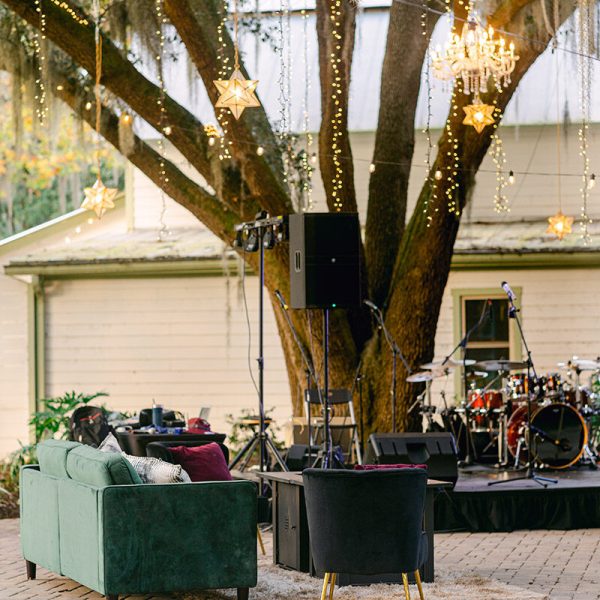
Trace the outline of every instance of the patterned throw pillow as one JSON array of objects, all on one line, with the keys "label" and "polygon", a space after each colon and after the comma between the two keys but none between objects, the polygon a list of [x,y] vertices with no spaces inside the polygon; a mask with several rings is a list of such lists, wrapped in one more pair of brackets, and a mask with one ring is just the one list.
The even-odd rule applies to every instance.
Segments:
[{"label": "patterned throw pillow", "polygon": [[187,472],[183,469],[181,465],[169,463],[153,457],[141,457],[129,455],[122,451],[120,446],[117,440],[113,434],[109,433],[103,441],[98,449],[103,452],[112,453],[120,453],[127,459],[139,476],[143,483],[185,483],[192,482]]},{"label": "patterned throw pillow", "polygon": [[186,483],[191,482],[190,477],[181,465],[169,463],[153,457],[143,457],[133,456],[122,453],[125,458],[130,462],[144,484],[145,483],[163,484],[176,483]]}]

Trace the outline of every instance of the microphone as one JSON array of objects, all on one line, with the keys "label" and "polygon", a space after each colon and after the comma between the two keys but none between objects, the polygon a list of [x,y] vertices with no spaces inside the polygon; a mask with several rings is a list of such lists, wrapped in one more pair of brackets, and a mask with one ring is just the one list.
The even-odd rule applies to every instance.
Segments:
[{"label": "microphone", "polygon": [[283,296],[279,290],[275,290],[274,293],[280,303],[282,308],[287,311],[289,307],[288,306]]},{"label": "microphone", "polygon": [[501,282],[501,286],[508,296],[509,298],[512,302],[516,301],[517,298],[513,291],[509,285],[506,281]]},{"label": "microphone", "polygon": [[378,312],[380,312],[379,308],[372,302],[369,300],[364,300],[363,303],[372,310]]}]

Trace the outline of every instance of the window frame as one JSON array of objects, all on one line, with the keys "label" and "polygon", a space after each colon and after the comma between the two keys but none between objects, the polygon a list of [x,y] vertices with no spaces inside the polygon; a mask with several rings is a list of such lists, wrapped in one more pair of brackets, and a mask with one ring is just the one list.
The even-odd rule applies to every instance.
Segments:
[{"label": "window frame", "polygon": [[[506,295],[498,291],[498,287],[491,288],[458,288],[452,290],[453,302],[453,334],[455,347],[463,337],[466,318],[464,307],[466,300],[505,299]],[[518,361],[522,360],[523,352],[517,324],[515,319],[509,318],[508,360]],[[463,389],[462,369],[456,369],[454,373],[455,394],[458,403],[464,394]],[[521,307],[523,295],[522,287],[512,287],[517,299],[514,303],[519,311],[519,317],[522,321]],[[477,342],[475,347],[482,348],[495,348],[501,345],[494,342]]]}]

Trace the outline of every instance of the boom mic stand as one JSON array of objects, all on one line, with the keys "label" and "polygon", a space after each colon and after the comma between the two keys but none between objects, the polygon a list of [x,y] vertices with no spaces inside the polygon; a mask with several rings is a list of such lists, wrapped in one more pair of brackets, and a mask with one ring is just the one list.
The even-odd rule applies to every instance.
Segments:
[{"label": "boom mic stand", "polygon": [[412,370],[409,365],[393,337],[387,328],[385,324],[381,310],[371,301],[365,299],[364,304],[369,308],[376,319],[379,327],[383,333],[386,341],[392,352],[392,381],[390,393],[391,397],[392,429],[392,433],[396,433],[396,417],[397,395],[396,382],[397,384],[397,359],[400,358],[408,374],[412,374]]},{"label": "boom mic stand", "polygon": [[283,217],[270,218],[266,211],[262,211],[256,215],[254,221],[242,223],[235,226],[236,236],[236,247],[242,247],[247,252],[259,251],[259,315],[258,356],[257,360],[259,373],[258,395],[259,403],[259,429],[237,455],[231,464],[230,469],[234,468],[246,456],[242,469],[242,471],[258,445],[260,458],[260,472],[266,472],[268,468],[268,453],[270,453],[283,471],[289,471],[266,429],[264,402],[264,282],[265,268],[264,261],[266,249],[271,249],[275,246],[277,239],[275,229],[284,227],[284,221]]},{"label": "boom mic stand", "polygon": [[[285,319],[288,325],[306,368],[307,380],[307,393],[309,392],[311,380],[315,382],[318,396],[321,406],[323,406],[323,400],[319,383],[314,369],[314,365],[307,355],[304,347],[300,340],[296,330],[292,322],[288,312],[289,308],[283,296],[279,290],[275,290],[275,295],[279,302]],[[311,465],[312,453],[312,435],[311,431],[310,398],[307,404],[308,451],[308,464]]]},{"label": "boom mic stand", "polygon": [[[460,347],[461,351],[463,374],[463,390],[465,395],[466,447],[466,453],[463,465],[471,465],[477,457],[472,437],[469,414],[470,409],[468,399],[469,393],[466,366],[466,355],[468,343],[471,336],[483,323],[488,313],[488,310],[491,306],[491,300],[487,299],[479,319],[477,323],[470,328],[452,351],[444,359],[440,365],[444,367]],[[475,457],[470,456],[472,448]]]},{"label": "boom mic stand", "polygon": [[513,318],[517,324],[519,334],[525,348],[527,355],[527,372],[528,392],[527,397],[528,461],[526,475],[522,476],[503,480],[499,480],[488,482],[488,486],[507,483],[524,480],[532,480],[545,488],[551,483],[557,484],[558,480],[537,475],[534,465],[535,461],[535,436],[540,435],[543,437],[545,433],[538,429],[534,437],[534,432],[537,428],[533,427],[531,416],[532,390],[530,385],[532,372],[536,385],[539,380],[532,359],[531,352],[529,348],[523,331],[521,322],[518,316],[519,309],[514,304],[515,297],[506,283],[505,291],[507,292],[509,305],[509,318]]}]

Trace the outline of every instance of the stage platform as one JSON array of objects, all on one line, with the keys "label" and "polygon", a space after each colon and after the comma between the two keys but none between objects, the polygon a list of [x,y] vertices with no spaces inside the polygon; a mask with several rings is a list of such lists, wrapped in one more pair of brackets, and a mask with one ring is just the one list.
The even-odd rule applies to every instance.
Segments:
[{"label": "stage platform", "polygon": [[566,471],[542,471],[540,475],[558,480],[558,484],[549,484],[546,489],[533,481],[521,481],[489,486],[488,482],[500,479],[509,479],[524,473],[507,473],[482,467],[477,467],[461,471],[455,490],[440,493],[435,499],[435,531],[506,532],[522,529],[557,529],[561,530],[600,527],[600,471],[582,467]]}]

